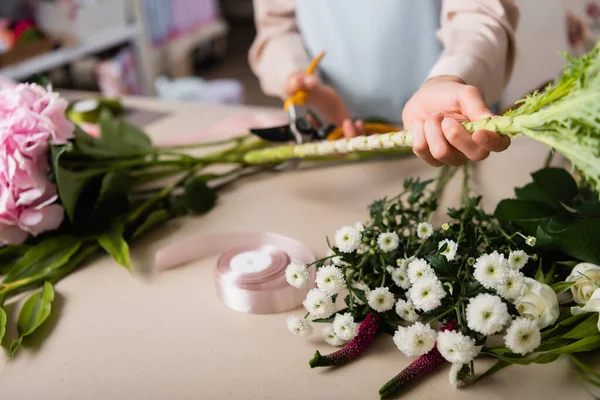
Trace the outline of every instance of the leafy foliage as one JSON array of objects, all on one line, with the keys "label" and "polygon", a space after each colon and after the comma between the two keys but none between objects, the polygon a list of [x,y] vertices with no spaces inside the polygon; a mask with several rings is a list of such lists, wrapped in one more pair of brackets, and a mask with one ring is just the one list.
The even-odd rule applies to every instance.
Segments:
[{"label": "leafy foliage", "polygon": [[537,246],[547,251],[560,252],[577,260],[600,264],[600,202],[596,193],[586,186],[579,188],[573,178],[566,170],[559,168],[546,168],[532,174],[533,181],[525,186],[515,190],[516,199],[506,199],[500,202],[495,211],[495,215],[499,220],[515,224],[526,234],[537,237]]}]

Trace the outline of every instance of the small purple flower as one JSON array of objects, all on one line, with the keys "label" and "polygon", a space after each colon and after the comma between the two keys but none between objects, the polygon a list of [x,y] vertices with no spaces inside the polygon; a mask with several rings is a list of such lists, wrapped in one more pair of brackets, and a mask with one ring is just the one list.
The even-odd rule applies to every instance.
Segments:
[{"label": "small purple flower", "polygon": [[379,330],[380,324],[380,318],[378,314],[374,313],[370,313],[360,325],[358,333],[351,342],[350,342],[341,349],[333,353],[323,356],[317,351],[309,363],[311,368],[340,365],[355,358],[363,352],[371,343]]},{"label": "small purple flower", "polygon": [[[388,398],[393,395],[399,390],[407,384],[416,381],[429,373],[444,362],[445,360],[435,346],[431,351],[417,359],[399,374],[390,380],[379,389],[380,398]],[[455,322],[449,322],[441,328],[441,331],[452,330],[458,329]]]}]

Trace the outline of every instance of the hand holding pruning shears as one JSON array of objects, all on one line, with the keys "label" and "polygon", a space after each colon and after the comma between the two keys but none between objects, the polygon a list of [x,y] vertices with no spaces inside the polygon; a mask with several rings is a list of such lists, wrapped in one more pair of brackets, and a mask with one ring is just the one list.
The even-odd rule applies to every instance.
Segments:
[{"label": "hand holding pruning shears", "polygon": [[323,117],[336,127],[328,135],[328,139],[338,139],[342,137],[351,137],[376,133],[383,133],[398,130],[400,128],[385,124],[364,122],[360,120],[354,121],[339,95],[330,87],[322,83],[314,73],[324,56],[324,51],[313,59],[306,71],[296,73],[290,76],[286,82],[285,91],[289,96],[284,105],[284,109],[290,114],[291,124],[298,116],[298,106],[307,106],[318,110]]}]

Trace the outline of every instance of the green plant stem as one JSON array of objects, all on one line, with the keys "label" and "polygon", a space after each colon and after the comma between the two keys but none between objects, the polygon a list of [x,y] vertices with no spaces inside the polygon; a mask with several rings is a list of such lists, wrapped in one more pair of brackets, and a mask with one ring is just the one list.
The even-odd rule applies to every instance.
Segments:
[{"label": "green plant stem", "polygon": [[468,203],[470,191],[469,180],[469,164],[467,161],[463,166],[463,172],[464,172],[462,189],[461,194],[461,203],[463,207],[466,207]]},{"label": "green plant stem", "polygon": [[35,275],[5,284],[0,284],[0,297],[3,300],[7,299],[14,295],[30,288],[36,285],[42,284],[45,282],[55,283],[67,276],[80,266],[82,262],[90,256],[100,248],[97,243],[91,243],[81,248],[68,262],[59,269],[44,273]]},{"label": "green plant stem", "polygon": [[242,135],[233,138],[210,142],[202,142],[190,144],[182,145],[166,146],[162,146],[157,149],[157,152],[160,153],[176,150],[187,150],[199,148],[203,148],[228,144],[242,141],[249,137],[249,135]]}]

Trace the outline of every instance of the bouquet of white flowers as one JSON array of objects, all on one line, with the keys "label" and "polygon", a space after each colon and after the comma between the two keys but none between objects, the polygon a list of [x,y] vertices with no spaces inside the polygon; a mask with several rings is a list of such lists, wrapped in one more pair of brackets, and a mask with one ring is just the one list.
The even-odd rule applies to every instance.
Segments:
[{"label": "bouquet of white flowers", "polygon": [[[336,231],[328,255],[311,266],[289,265],[287,272],[288,283],[299,288],[307,284],[308,268],[316,268],[316,287],[310,290],[304,303],[307,313],[304,319],[289,317],[288,326],[293,333],[305,336],[313,332],[313,322],[328,323],[324,331],[325,340],[332,345],[345,347],[327,356],[317,351],[310,363],[312,368],[336,365],[349,361],[366,349],[379,331],[391,333],[398,349],[408,357],[419,357],[410,367],[384,385],[379,392],[383,398],[389,396],[445,361],[451,363],[450,382],[457,387],[475,378],[474,359],[481,355],[495,357],[499,362],[484,375],[490,374],[509,364],[547,363],[556,360],[560,355],[586,352],[600,348],[600,267],[590,263],[599,261],[600,205],[597,195],[588,185],[578,186],[565,169],[545,168],[533,174],[533,183],[517,190],[518,198],[502,201],[493,216],[485,213],[480,206],[481,197],[469,197],[466,184],[461,208],[447,210],[448,221],[439,227],[432,226],[429,221],[436,208],[440,191],[451,174],[444,171],[435,190],[427,190],[430,181],[405,180],[404,191],[394,198],[375,201],[370,207],[370,218],[367,222],[342,227]],[[576,214],[578,241],[562,242],[562,229],[546,230],[540,241],[528,232],[543,224],[540,210],[534,222],[529,211],[534,206],[549,210],[547,216],[557,228],[561,222],[572,228],[564,214]],[[336,312],[334,303],[343,292],[345,307]],[[501,339],[503,345],[495,346],[490,338]]]}]

